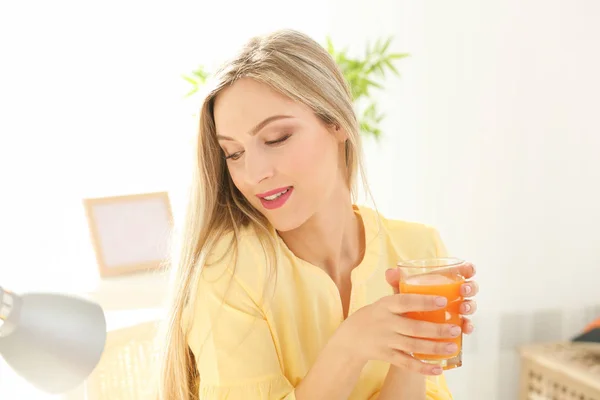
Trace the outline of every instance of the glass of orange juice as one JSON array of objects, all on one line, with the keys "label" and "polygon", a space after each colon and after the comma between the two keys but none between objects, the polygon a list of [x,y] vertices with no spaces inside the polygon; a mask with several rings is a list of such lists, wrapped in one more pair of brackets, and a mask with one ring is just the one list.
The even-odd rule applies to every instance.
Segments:
[{"label": "glass of orange juice", "polygon": [[[443,296],[447,298],[447,306],[443,309],[425,312],[410,312],[403,315],[409,318],[437,323],[453,324],[462,328],[462,317],[460,313],[460,305],[464,302],[460,291],[461,287],[465,282],[465,278],[461,274],[465,261],[455,258],[431,258],[402,261],[397,264],[400,272],[400,280],[399,289],[400,293],[420,294]],[[456,353],[448,355],[433,355],[415,353],[411,355],[420,361],[439,365],[445,370],[456,368],[462,366],[462,332],[456,339],[429,339],[434,341],[455,342],[459,348]]]}]

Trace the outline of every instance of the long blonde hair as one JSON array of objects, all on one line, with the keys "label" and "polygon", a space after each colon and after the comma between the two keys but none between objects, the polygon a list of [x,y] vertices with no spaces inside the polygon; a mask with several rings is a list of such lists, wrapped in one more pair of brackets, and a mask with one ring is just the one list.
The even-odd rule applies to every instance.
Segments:
[{"label": "long blonde hair", "polygon": [[251,224],[255,227],[271,264],[275,258],[273,231],[262,214],[251,206],[233,184],[216,136],[213,108],[215,99],[221,90],[243,77],[250,78],[268,85],[276,91],[308,106],[325,123],[339,126],[348,134],[345,149],[347,171],[347,184],[356,198],[356,178],[359,171],[364,181],[364,174],[361,161],[361,148],[358,123],[354,112],[350,90],[338,66],[326,50],[309,36],[294,30],[280,30],[264,36],[252,38],[235,58],[229,62],[218,72],[214,85],[204,100],[201,110],[190,196],[184,221],[180,231],[179,250],[171,265],[173,271],[170,301],[160,341],[158,399],[163,400],[182,400],[197,399],[199,377],[193,355],[186,341],[186,333],[181,324],[184,310],[194,298],[195,285],[210,253],[219,239],[229,233],[234,233],[233,252],[237,246],[237,233],[240,227]]}]

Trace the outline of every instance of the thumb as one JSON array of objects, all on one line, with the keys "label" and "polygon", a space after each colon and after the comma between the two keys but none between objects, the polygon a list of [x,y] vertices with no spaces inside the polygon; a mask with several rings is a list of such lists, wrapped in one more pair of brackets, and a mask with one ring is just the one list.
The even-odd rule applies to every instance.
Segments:
[{"label": "thumb", "polygon": [[400,274],[398,269],[397,268],[394,268],[386,270],[385,274],[386,280],[387,281],[389,285],[391,285],[393,289],[395,294],[399,294],[399,284]]}]

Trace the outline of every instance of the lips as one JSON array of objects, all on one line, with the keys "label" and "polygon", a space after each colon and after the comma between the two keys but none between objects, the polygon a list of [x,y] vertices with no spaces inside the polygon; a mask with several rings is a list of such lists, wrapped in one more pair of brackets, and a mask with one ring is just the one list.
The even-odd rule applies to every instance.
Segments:
[{"label": "lips", "polygon": [[291,187],[283,187],[259,194],[255,195],[261,199],[265,199],[264,198],[273,196],[284,192],[287,190],[291,189],[293,187],[289,186]]},{"label": "lips", "polygon": [[283,187],[263,193],[257,196],[260,200],[264,208],[270,210],[276,209],[281,207],[285,204],[292,194],[293,190],[293,187]]}]

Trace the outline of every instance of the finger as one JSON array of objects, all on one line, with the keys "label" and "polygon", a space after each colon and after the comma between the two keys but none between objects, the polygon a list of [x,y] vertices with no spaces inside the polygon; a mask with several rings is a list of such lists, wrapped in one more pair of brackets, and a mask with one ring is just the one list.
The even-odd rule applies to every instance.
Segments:
[{"label": "finger", "polygon": [[461,262],[450,266],[445,270],[445,274],[448,274],[448,276],[454,276],[459,275],[465,278],[465,279],[469,279],[473,277],[476,273],[475,267],[472,263],[466,262]]},{"label": "finger", "polygon": [[463,315],[471,315],[475,313],[477,309],[477,304],[475,301],[471,300],[466,300],[461,304],[460,309],[460,313]]},{"label": "finger", "polygon": [[435,322],[421,321],[404,317],[399,317],[395,329],[396,333],[417,338],[442,339],[450,339],[458,337],[462,330],[461,326],[451,324],[433,323]]},{"label": "finger", "polygon": [[386,360],[391,364],[402,369],[402,370],[409,371],[417,373],[424,375],[439,375],[443,373],[443,371],[441,367],[437,365],[429,364],[424,363],[400,351],[395,350],[391,349],[390,360]]},{"label": "finger", "polygon": [[443,296],[412,294],[396,294],[389,297],[387,301],[389,301],[389,310],[396,314],[401,314],[411,312],[434,311],[445,307],[447,303],[447,299]]},{"label": "finger", "polygon": [[399,294],[399,284],[400,274],[398,268],[393,268],[395,269],[390,269],[386,270],[385,276],[388,283],[393,289],[395,294]]},{"label": "finger", "polygon": [[449,356],[458,352],[458,347],[457,343],[451,342],[435,341],[398,335],[398,340],[392,344],[392,348],[406,352],[445,356]]},{"label": "finger", "polygon": [[465,334],[471,334],[474,330],[474,326],[471,320],[470,319],[465,317],[463,320],[462,329]]},{"label": "finger", "polygon": [[476,271],[475,267],[472,263],[466,262],[457,267],[460,274],[467,279],[469,279],[476,275]]},{"label": "finger", "polygon": [[476,295],[479,291],[479,286],[477,282],[473,281],[469,281],[467,282],[461,286],[461,294],[466,297],[471,297]]}]

